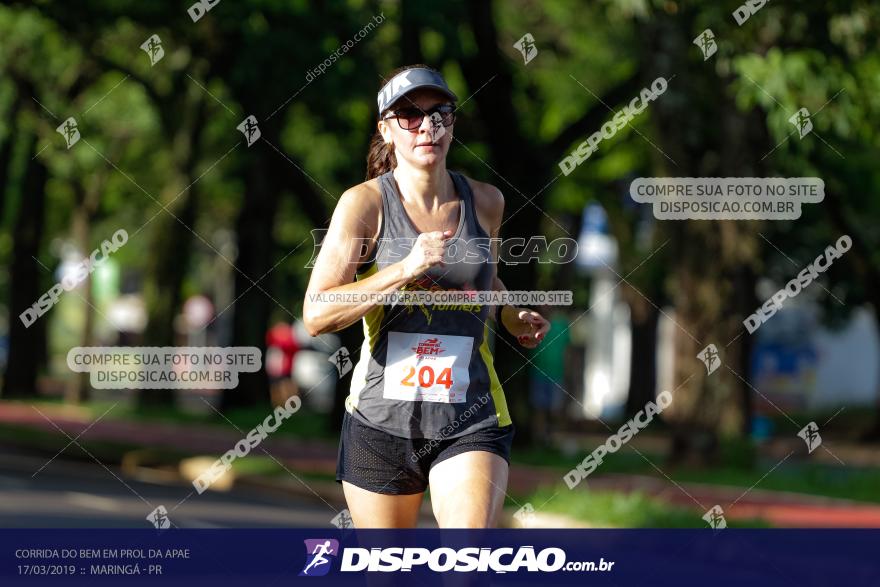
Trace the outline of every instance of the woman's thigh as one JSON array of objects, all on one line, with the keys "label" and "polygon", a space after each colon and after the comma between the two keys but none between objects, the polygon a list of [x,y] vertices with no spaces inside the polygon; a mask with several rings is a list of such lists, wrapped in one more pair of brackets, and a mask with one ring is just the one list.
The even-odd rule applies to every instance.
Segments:
[{"label": "woman's thigh", "polygon": [[345,481],[341,481],[348,506],[355,528],[403,528],[416,527],[421,504],[424,493],[401,495],[393,495],[377,493],[363,489]]},{"label": "woman's thigh", "polygon": [[462,453],[449,458],[433,466],[429,475],[430,491],[433,510],[439,526],[443,528],[484,528],[496,526],[503,506],[508,480],[508,465],[504,458],[491,452],[476,450]]}]

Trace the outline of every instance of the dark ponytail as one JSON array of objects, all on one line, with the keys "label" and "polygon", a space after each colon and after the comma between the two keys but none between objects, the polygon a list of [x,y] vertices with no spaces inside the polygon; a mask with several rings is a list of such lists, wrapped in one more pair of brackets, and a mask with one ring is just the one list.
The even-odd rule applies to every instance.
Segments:
[{"label": "dark ponytail", "polygon": [[367,167],[366,180],[370,180],[396,168],[396,158],[394,152],[394,148],[390,143],[386,143],[380,132],[377,130],[372,137],[367,157]]},{"label": "dark ponytail", "polygon": [[[370,143],[367,160],[366,180],[370,180],[390,171],[394,169],[397,164],[393,146],[385,142],[381,134],[377,129],[374,133]],[[379,89],[383,88],[385,83],[401,72],[411,69],[418,68],[423,68],[438,71],[425,64],[414,64],[395,69],[387,77],[383,79]],[[387,110],[381,113],[380,118],[387,114]]]}]

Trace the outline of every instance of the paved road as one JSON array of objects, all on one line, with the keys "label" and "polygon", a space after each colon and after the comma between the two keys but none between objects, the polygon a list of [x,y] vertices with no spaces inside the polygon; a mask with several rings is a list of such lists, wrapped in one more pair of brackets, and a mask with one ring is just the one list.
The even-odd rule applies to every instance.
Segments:
[{"label": "paved road", "polygon": [[[105,526],[120,520],[127,526],[139,526],[150,511],[161,502],[171,514],[172,522],[181,527],[239,526],[288,527],[296,526],[327,527],[343,502],[339,488],[330,482],[330,491],[323,491],[315,481],[308,484],[323,497],[312,500],[313,492],[262,494],[261,490],[238,487],[228,494],[209,493],[187,497],[193,488],[178,481],[136,484],[124,478],[130,489],[99,465],[53,462],[32,480],[30,476],[52,456],[35,457],[36,462],[19,463],[21,456],[8,455],[4,446],[0,455],[0,526],[34,526],[21,516],[35,508],[42,508],[43,526],[60,526],[68,517],[75,526]],[[628,493],[639,490],[667,502],[694,509],[696,516],[716,504],[721,505],[727,517],[734,519],[764,518],[774,525],[784,527],[857,527],[880,528],[880,505],[765,490],[759,487],[761,476],[751,488],[671,482],[654,476],[607,474],[591,477],[590,488]],[[97,422],[86,412],[67,407],[61,409],[42,406],[39,412],[28,405],[0,401],[0,421],[59,434],[59,448],[66,444],[58,430],[64,430],[72,439],[86,433],[88,441],[136,442],[144,446],[179,448],[183,445],[195,453],[218,456],[242,438],[242,432],[232,427],[189,427],[178,424],[115,421],[105,418]],[[264,446],[292,471],[308,471],[333,474],[336,462],[336,443],[289,438],[268,438]],[[558,486],[562,480],[559,470],[517,464],[511,468],[509,486],[511,494],[526,495],[542,485]],[[423,507],[420,527],[435,527],[427,498]],[[302,483],[286,479],[293,488],[302,488]],[[80,452],[77,446],[70,446],[64,454]]]},{"label": "paved road", "polygon": [[153,483],[126,478],[116,467],[105,468],[93,461],[69,461],[57,459],[41,469],[51,456],[21,451],[11,451],[3,447],[0,457],[0,527],[121,527],[148,528],[152,525],[145,519],[158,505],[165,506],[171,523],[180,528],[281,527],[332,527],[331,520],[338,510],[320,501],[265,493],[258,490],[236,487],[227,493],[207,492],[199,496],[191,486],[175,482]]}]

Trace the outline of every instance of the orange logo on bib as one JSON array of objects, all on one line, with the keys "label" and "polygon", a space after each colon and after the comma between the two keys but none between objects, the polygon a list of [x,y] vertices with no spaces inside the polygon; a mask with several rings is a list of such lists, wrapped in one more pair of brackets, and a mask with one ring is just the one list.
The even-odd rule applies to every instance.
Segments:
[{"label": "orange logo on bib", "polygon": [[438,338],[431,338],[419,342],[417,346],[411,348],[415,353],[418,359],[422,359],[426,356],[438,355],[444,351]]}]

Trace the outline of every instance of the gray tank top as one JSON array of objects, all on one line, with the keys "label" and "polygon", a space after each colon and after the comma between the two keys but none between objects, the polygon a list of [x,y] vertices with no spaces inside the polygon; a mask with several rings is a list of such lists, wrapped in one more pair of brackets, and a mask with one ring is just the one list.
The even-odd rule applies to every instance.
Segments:
[{"label": "gray tank top", "polygon": [[[487,339],[489,314],[493,307],[485,305],[398,305],[375,306],[363,319],[365,338],[352,377],[351,390],[346,402],[346,410],[365,424],[400,437],[437,439],[456,437],[486,428],[511,425],[511,421],[502,388],[495,371]],[[460,200],[459,224],[447,247],[444,266],[434,266],[421,277],[401,288],[411,290],[490,290],[493,271],[489,257],[488,236],[478,222],[470,185],[461,174],[449,171]],[[370,259],[358,268],[357,279],[363,279],[392,264],[401,261],[410,251],[419,233],[412,223],[404,207],[392,171],[379,176],[383,203],[383,214],[378,243]]]}]

